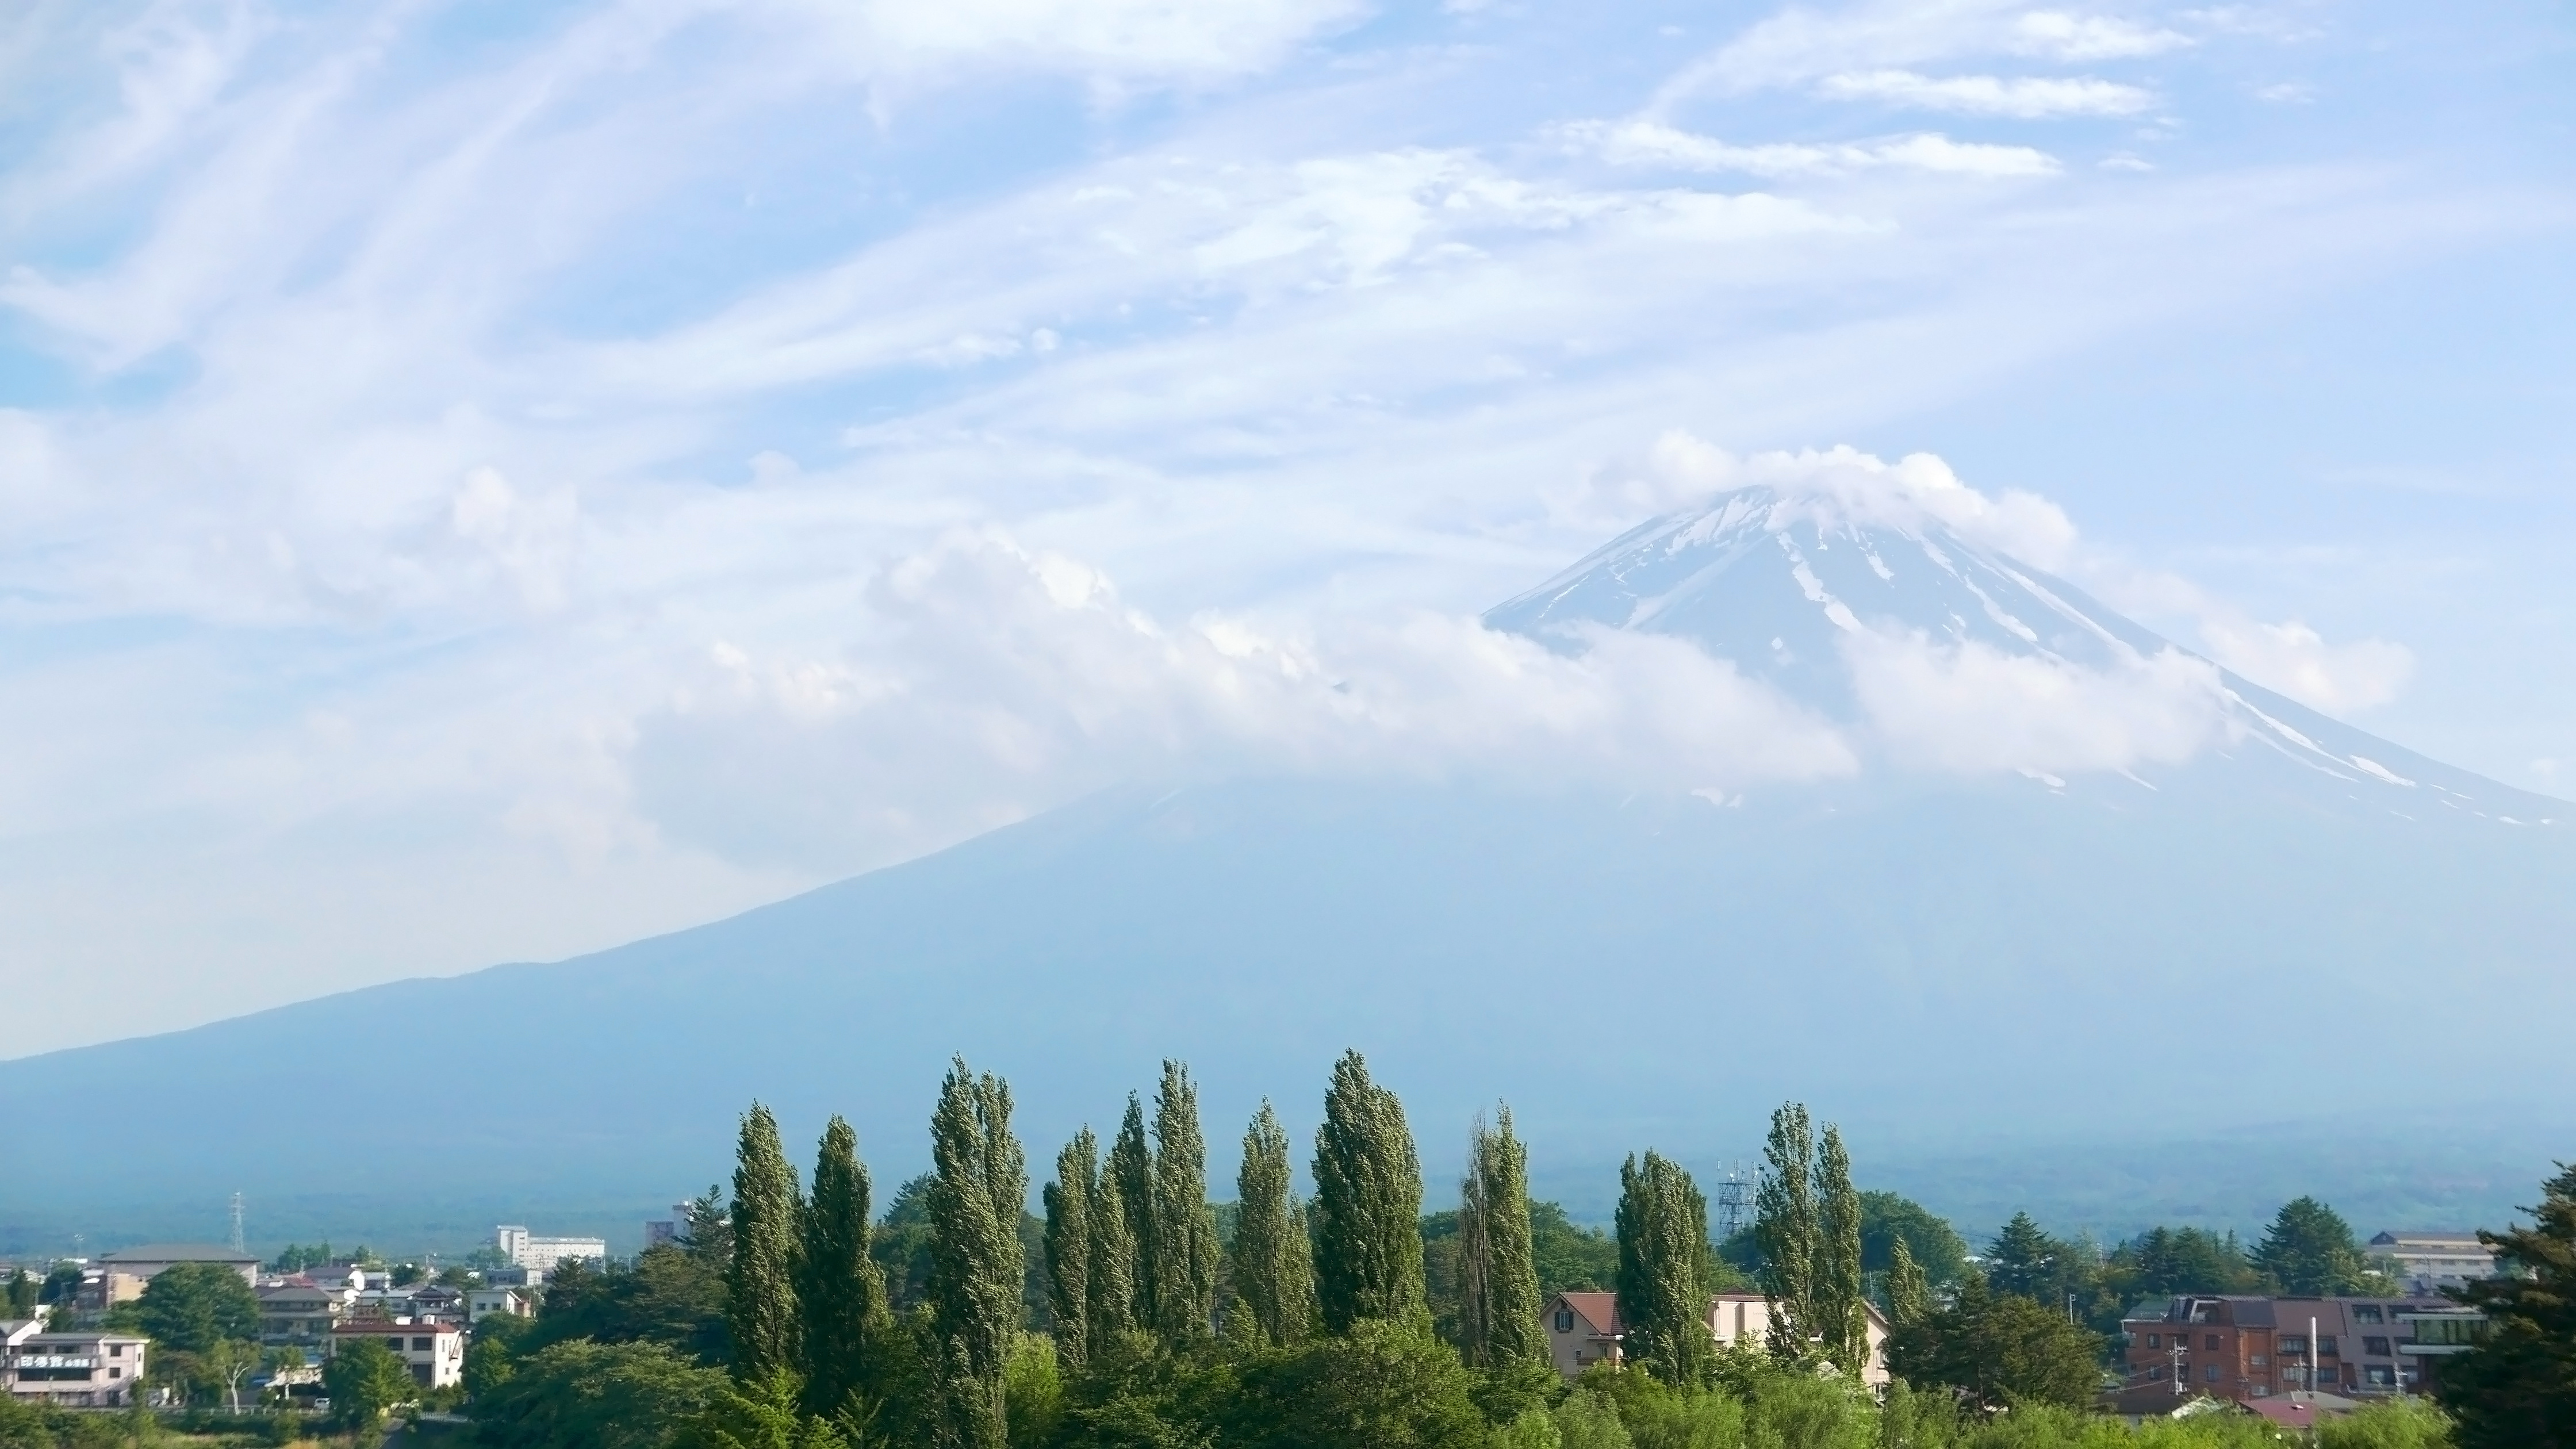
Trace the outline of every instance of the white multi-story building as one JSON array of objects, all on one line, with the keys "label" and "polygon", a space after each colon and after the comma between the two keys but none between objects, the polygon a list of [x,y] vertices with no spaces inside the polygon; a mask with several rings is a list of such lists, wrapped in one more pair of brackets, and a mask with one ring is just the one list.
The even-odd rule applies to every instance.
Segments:
[{"label": "white multi-story building", "polygon": [[111,1333],[12,1333],[0,1355],[0,1381],[19,1402],[38,1402],[60,1407],[105,1407],[129,1404],[143,1382],[148,1339]]},{"label": "white multi-story building", "polygon": [[516,1266],[550,1272],[563,1261],[574,1259],[604,1260],[608,1253],[604,1238],[534,1237],[524,1226],[503,1225],[496,1228],[496,1248]]},{"label": "white multi-story building", "polygon": [[417,1383],[426,1388],[440,1388],[462,1382],[465,1332],[457,1324],[399,1318],[387,1319],[352,1319],[333,1326],[328,1343],[333,1354],[350,1344],[370,1339],[383,1343],[404,1363]]},{"label": "white multi-story building", "polygon": [[2430,1294],[2496,1275],[2495,1256],[2472,1232],[2424,1231],[2379,1232],[2364,1249],[2376,1267],[2399,1281],[2411,1293]]}]

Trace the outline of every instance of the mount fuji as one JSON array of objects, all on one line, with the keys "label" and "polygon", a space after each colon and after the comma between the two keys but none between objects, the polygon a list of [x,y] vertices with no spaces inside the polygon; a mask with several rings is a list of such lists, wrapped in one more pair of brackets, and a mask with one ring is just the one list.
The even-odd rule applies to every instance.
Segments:
[{"label": "mount fuji", "polygon": [[1218,1144],[1266,1097],[1310,1125],[1332,1056],[1355,1045],[1406,1099],[1436,1185],[1479,1107],[1506,1097],[1530,1141],[1540,1190],[1597,1212],[1623,1153],[1653,1145],[1708,1171],[1750,1153],[1769,1107],[1794,1097],[1847,1127],[1863,1172],[1979,1226],[2022,1206],[2116,1232],[2156,1218],[2241,1225],[2301,1190],[2396,1219],[2503,1214],[2544,1168],[2576,1081],[2564,1027],[2576,1010],[2576,808],[2442,765],[2236,677],[2015,557],[2007,534],[1937,489],[1868,496],[1757,485],[1640,526],[1483,621],[1572,656],[1622,632],[1686,639],[1852,745],[1856,771],[1822,780],[1671,793],[1528,784],[1263,777],[1118,789],[938,853],[705,926],[574,959],[360,990],[180,1032],[0,1063],[0,1254],[82,1222],[150,1234],[186,1229],[239,1189],[280,1228],[464,1238],[502,1212],[610,1231],[722,1171],[734,1115],[757,1096],[802,1137],[844,1112],[881,1174],[919,1169],[931,1096],[952,1051],[1011,1077],[1034,1161],[1084,1122],[1105,1126],[1166,1055],[1191,1061]]}]

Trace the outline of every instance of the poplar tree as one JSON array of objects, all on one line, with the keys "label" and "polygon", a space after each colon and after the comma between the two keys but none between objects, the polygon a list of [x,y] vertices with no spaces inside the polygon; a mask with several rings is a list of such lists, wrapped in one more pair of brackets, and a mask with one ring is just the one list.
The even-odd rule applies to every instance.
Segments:
[{"label": "poplar tree", "polygon": [[1535,1267],[1532,1224],[1528,1199],[1526,1147],[1515,1136],[1510,1108],[1500,1106],[1495,1131],[1485,1138],[1478,1164],[1486,1221],[1485,1316],[1489,1364],[1495,1368],[1549,1362],[1549,1350],[1540,1321],[1541,1304]]},{"label": "poplar tree", "polygon": [[1119,1133],[1112,1146],[1105,1175],[1115,1179],[1124,1210],[1128,1252],[1128,1272],[1132,1318],[1136,1327],[1150,1329],[1158,1323],[1155,1271],[1158,1250],[1155,1217],[1157,1194],[1153,1155],[1147,1141],[1144,1114],[1138,1097],[1131,1092]]},{"label": "poplar tree", "polygon": [[1898,1330],[1909,1328],[1925,1320],[1933,1309],[1928,1281],[1905,1239],[1900,1236],[1894,1240],[1885,1285],[1890,1326]]},{"label": "poplar tree", "polygon": [[878,1355],[891,1328],[882,1270],[871,1256],[871,1182],[858,1156],[854,1130],[835,1114],[822,1137],[803,1220],[797,1286],[802,1319],[805,1412],[827,1420],[848,1409],[865,1418],[853,1405],[869,1390]]},{"label": "poplar tree", "polygon": [[1618,1243],[1617,1300],[1629,1355],[1658,1380],[1673,1387],[1693,1387],[1703,1381],[1713,1361],[1714,1341],[1706,1322],[1709,1301],[1706,1287],[1711,1259],[1705,1199],[1688,1173],[1677,1164],[1649,1150],[1641,1164],[1633,1155],[1623,1164],[1616,1227]]},{"label": "poplar tree", "polygon": [[1313,1163],[1317,1228],[1316,1281],[1320,1313],[1327,1330],[1342,1335],[1366,1320],[1429,1325],[1419,1221],[1423,1195],[1419,1159],[1400,1103],[1392,1093],[1372,1083],[1361,1054],[1349,1050],[1335,1065]]},{"label": "poplar tree", "polygon": [[795,1283],[800,1210],[796,1180],[783,1151],[774,1116],[757,1101],[741,1120],[731,1219],[733,1252],[727,1275],[727,1323],[732,1345],[732,1373],[739,1382],[758,1384],[799,1370],[801,1326]]},{"label": "poplar tree", "polygon": [[1862,1263],[1862,1205],[1851,1181],[1848,1156],[1837,1125],[1825,1126],[1815,1168],[1815,1196],[1818,1207],[1818,1237],[1813,1282],[1815,1318],[1809,1330],[1820,1339],[1821,1353],[1846,1375],[1858,1375],[1866,1364],[1868,1347]]},{"label": "poplar tree", "polygon": [[1472,1124],[1467,1167],[1460,1181],[1460,1198],[1454,1242],[1454,1282],[1457,1340],[1463,1361],[1472,1368],[1492,1367],[1491,1298],[1490,1283],[1493,1261],[1485,1163],[1492,1135],[1480,1111]]},{"label": "poplar tree", "polygon": [[1103,1171],[1096,1180],[1097,1194],[1090,1206],[1091,1236],[1087,1290],[1088,1320],[1086,1343],[1093,1352],[1105,1352],[1120,1337],[1136,1328],[1133,1277],[1135,1261],[1134,1244],[1118,1176],[1114,1171]]},{"label": "poplar tree", "polygon": [[1312,1273],[1304,1226],[1290,1193],[1290,1141],[1266,1099],[1246,1131],[1238,1177],[1238,1218],[1232,1246],[1232,1282],[1236,1300],[1228,1314],[1241,1313],[1264,1342],[1293,1345],[1311,1335],[1313,1316]]},{"label": "poplar tree", "polygon": [[1213,1216],[1207,1201],[1204,1145],[1194,1087],[1183,1064],[1166,1059],[1155,1103],[1154,1239],[1155,1329],[1167,1342],[1182,1343],[1208,1334],[1214,1314],[1219,1250]]},{"label": "poplar tree", "polygon": [[1756,1200],[1755,1239],[1761,1255],[1760,1283],[1769,1307],[1767,1345],[1776,1359],[1800,1365],[1810,1359],[1815,1317],[1814,1274],[1820,1230],[1812,1192],[1813,1150],[1809,1117],[1803,1104],[1785,1103],[1773,1113]]},{"label": "poplar tree", "polygon": [[1027,1195],[1026,1160],[1010,1129],[1011,1098],[1007,1084],[990,1074],[973,1075],[962,1058],[954,1059],[933,1118],[934,1177],[928,1202],[932,1260],[927,1292],[940,1376],[940,1438],[954,1449],[997,1449],[1003,1442],[1002,1385],[1010,1348],[1022,1324],[1025,1259],[1017,1229]]},{"label": "poplar tree", "polygon": [[1088,1359],[1091,1316],[1091,1255],[1094,1230],[1091,1220],[1098,1176],[1096,1139],[1087,1126],[1058,1153],[1056,1179],[1044,1188],[1046,1279],[1056,1352],[1070,1365],[1078,1367]]}]

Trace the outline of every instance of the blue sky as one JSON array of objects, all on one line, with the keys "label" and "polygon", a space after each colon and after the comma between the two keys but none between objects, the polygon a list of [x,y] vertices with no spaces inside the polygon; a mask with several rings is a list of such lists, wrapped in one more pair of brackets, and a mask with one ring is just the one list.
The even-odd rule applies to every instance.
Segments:
[{"label": "blue sky", "polygon": [[[1584,719],[1586,687],[1501,656],[1469,620],[1649,511],[1674,450],[1936,453],[1971,489],[2045,497],[2076,530],[2053,565],[2194,649],[2415,748],[2527,788],[2576,793],[2571,419],[2576,419],[2576,21],[2551,4],[1374,4],[1351,0],[956,0],[948,3],[36,4],[0,20],[0,896],[0,970],[26,983],[0,1053],[165,1028],[368,981],[567,953],[686,923],[940,845],[1143,771],[1558,755],[1492,718]],[[1336,675],[1385,681],[1359,708],[1266,692]]]}]

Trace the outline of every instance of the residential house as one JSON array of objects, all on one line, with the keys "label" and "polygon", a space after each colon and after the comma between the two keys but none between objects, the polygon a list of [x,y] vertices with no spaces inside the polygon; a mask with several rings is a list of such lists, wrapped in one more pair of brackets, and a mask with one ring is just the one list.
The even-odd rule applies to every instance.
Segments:
[{"label": "residential house", "polygon": [[1624,1328],[1619,1317],[1615,1293],[1605,1291],[1571,1290],[1555,1294],[1542,1309],[1542,1324],[1547,1328],[1551,1362],[1560,1375],[1570,1380],[1598,1362],[1620,1363]]},{"label": "residential house", "polygon": [[144,1379],[148,1340],[134,1336],[97,1332],[11,1334],[5,1349],[0,1349],[0,1381],[17,1402],[46,1404],[57,1407],[105,1407],[129,1405]]},{"label": "residential house", "polygon": [[356,1291],[342,1283],[317,1284],[308,1280],[290,1279],[256,1288],[262,1319],[262,1341],[271,1344],[319,1344],[326,1341],[332,1327],[351,1313]]},{"label": "residential house", "polygon": [[2319,1392],[2356,1398],[2428,1391],[2438,1375],[2438,1358],[2466,1347],[2485,1320],[2444,1300],[2190,1295],[2134,1308],[2123,1320],[2128,1388],[2169,1384],[2176,1397],[2197,1393],[2245,1404],[2292,1392]]},{"label": "residential house", "polygon": [[549,1271],[568,1259],[604,1260],[608,1254],[605,1240],[596,1238],[548,1237],[532,1236],[524,1226],[503,1225],[496,1228],[496,1248],[515,1266]]},{"label": "residential house", "polygon": [[[1763,1343],[1770,1324],[1771,1302],[1761,1293],[1731,1292],[1713,1295],[1709,1309],[1709,1327],[1720,1346],[1731,1346],[1741,1341],[1756,1345]],[[1885,1386],[1890,1380],[1885,1348],[1892,1327],[1876,1305],[1864,1302],[1868,1351],[1861,1377],[1873,1389]]]},{"label": "residential house", "polygon": [[397,1355],[422,1387],[434,1389],[460,1383],[463,1371],[465,1334],[460,1325],[400,1317],[383,1319],[354,1317],[333,1326],[329,1340],[330,1351],[335,1354],[352,1343],[371,1340],[382,1343]]},{"label": "residential house", "polygon": [[2450,1288],[2496,1275],[2495,1256],[2472,1232],[2424,1231],[2385,1231],[2373,1236],[2365,1250],[2375,1267],[2401,1282],[2409,1294],[2430,1297]]},{"label": "residential house", "polygon": [[470,1290],[466,1295],[468,1322],[475,1323],[492,1314],[504,1314],[522,1317],[534,1317],[537,1305],[537,1291],[528,1287],[486,1286]]},{"label": "residential house", "polygon": [[[1553,1296],[1542,1309],[1542,1323],[1547,1330],[1551,1361],[1559,1374],[1570,1379],[1597,1362],[1621,1363],[1624,1332],[1614,1293],[1603,1291],[1566,1291]],[[1729,1292],[1711,1295],[1705,1322],[1718,1346],[1762,1344],[1771,1322],[1771,1302],[1758,1293]],[[1885,1348],[1891,1327],[1874,1304],[1866,1306],[1868,1354],[1862,1379],[1875,1389],[1889,1382]]]}]

